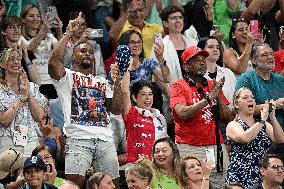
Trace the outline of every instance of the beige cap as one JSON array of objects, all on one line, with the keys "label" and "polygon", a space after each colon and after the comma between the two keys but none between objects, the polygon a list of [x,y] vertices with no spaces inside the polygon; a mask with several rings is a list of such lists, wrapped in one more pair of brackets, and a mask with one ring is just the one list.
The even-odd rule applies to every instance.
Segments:
[{"label": "beige cap", "polygon": [[15,170],[20,169],[18,168],[23,168],[23,158],[19,156],[21,155],[15,151],[16,150],[11,149],[0,153],[0,179],[2,179],[6,177],[7,175]]}]

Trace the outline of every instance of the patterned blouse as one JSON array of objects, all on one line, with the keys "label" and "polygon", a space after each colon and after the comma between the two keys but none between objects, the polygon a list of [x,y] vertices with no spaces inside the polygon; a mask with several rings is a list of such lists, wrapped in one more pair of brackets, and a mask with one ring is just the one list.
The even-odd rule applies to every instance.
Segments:
[{"label": "patterned blouse", "polygon": [[[259,132],[254,140],[247,144],[241,144],[234,141],[229,141],[231,148],[231,157],[230,164],[228,168],[226,182],[228,184],[232,182],[237,182],[248,188],[260,182],[259,167],[260,160],[267,151],[271,144],[271,142],[265,130],[265,125]],[[245,131],[250,128],[242,119],[236,118],[236,122],[240,123]]]},{"label": "patterned blouse", "polygon": [[[28,105],[26,103],[17,115],[15,119],[11,122],[10,127],[3,127],[0,123],[0,137],[4,136],[8,137],[7,136],[12,138],[12,132],[15,131],[16,127],[18,126],[22,126],[27,127],[28,137],[28,141],[38,140],[40,138],[41,134],[37,123],[33,118]],[[6,87],[0,84],[0,111],[4,111],[3,112],[7,110],[15,104],[18,99],[19,101],[19,96],[14,93],[11,89],[10,86]],[[37,100],[42,107],[46,107],[47,106],[47,102],[45,97],[39,93],[39,86],[31,82],[30,83],[30,88],[31,92],[36,100]]]},{"label": "patterned blouse", "polygon": [[131,81],[130,86],[131,86],[135,83],[141,80],[147,81],[151,81],[151,79],[152,75],[157,68],[159,68],[159,63],[153,59],[148,58],[144,58],[142,64],[135,70],[131,72]]}]

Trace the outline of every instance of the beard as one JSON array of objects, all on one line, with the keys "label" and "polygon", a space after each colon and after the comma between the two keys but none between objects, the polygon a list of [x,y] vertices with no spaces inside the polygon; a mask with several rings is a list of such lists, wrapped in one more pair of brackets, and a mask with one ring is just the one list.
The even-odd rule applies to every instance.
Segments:
[{"label": "beard", "polygon": [[90,62],[92,61],[86,60],[82,60],[82,63],[81,61],[80,67],[84,69],[88,69],[92,67],[94,65]]},{"label": "beard", "polygon": [[92,65],[87,63],[84,63],[80,64],[81,68],[86,69],[88,69],[92,67]]}]

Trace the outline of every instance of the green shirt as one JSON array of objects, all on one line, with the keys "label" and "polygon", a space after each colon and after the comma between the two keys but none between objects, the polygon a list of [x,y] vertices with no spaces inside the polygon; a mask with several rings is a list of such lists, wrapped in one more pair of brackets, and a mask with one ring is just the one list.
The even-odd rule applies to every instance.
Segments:
[{"label": "green shirt", "polygon": [[232,18],[240,9],[240,4],[237,0],[237,5],[238,5],[237,9],[235,11],[231,9],[230,8],[227,4],[227,0],[216,0],[213,9],[214,19],[213,23],[220,26],[220,30],[223,34],[224,32],[224,42],[227,46],[229,42],[229,33],[232,23]]},{"label": "green shirt", "polygon": [[174,178],[170,178],[163,174],[159,174],[159,176],[151,181],[151,188],[154,189],[181,189],[181,187],[177,184],[175,179]]},{"label": "green shirt", "polygon": [[57,177],[56,177],[53,184],[54,186],[59,187],[65,180],[61,178]]}]

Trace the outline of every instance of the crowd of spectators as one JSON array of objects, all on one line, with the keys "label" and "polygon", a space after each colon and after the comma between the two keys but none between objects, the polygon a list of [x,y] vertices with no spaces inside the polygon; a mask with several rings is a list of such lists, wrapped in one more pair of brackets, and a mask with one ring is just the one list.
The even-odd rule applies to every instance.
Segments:
[{"label": "crowd of spectators", "polygon": [[223,188],[262,189],[279,189],[284,183],[284,0],[72,0],[68,1],[56,0],[0,0],[0,189],[80,189],[219,189]]}]

